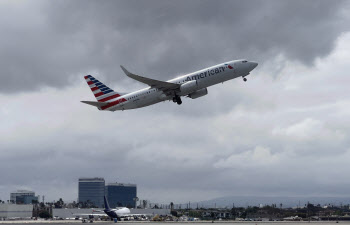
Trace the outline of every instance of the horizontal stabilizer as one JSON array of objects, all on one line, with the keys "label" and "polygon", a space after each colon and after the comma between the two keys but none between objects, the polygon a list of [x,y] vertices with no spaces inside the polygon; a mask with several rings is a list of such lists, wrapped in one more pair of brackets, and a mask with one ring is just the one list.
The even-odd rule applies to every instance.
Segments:
[{"label": "horizontal stabilizer", "polygon": [[87,104],[97,107],[107,106],[106,105],[110,103],[106,102],[101,102],[87,101],[80,101],[83,103]]}]

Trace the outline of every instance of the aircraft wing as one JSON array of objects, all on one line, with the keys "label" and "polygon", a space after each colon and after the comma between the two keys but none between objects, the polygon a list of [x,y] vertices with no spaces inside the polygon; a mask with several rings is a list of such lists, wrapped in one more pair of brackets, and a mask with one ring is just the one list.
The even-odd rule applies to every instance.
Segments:
[{"label": "aircraft wing", "polygon": [[174,90],[179,89],[181,85],[173,83],[162,81],[157,80],[145,77],[144,77],[131,73],[128,71],[122,66],[121,67],[122,69],[127,76],[138,81],[146,84],[152,87],[152,88],[156,88],[161,90],[165,92],[168,92]]},{"label": "aircraft wing", "polygon": [[97,213],[91,212],[93,213],[73,213],[71,212],[73,216],[108,216],[107,214],[103,212],[101,213],[102,212]]},{"label": "aircraft wing", "polygon": [[147,214],[123,214],[119,216],[121,217],[133,217],[148,216],[152,216],[154,215],[149,213]]},{"label": "aircraft wing", "polygon": [[73,214],[71,215],[78,216],[109,216],[107,214],[103,213],[104,214],[98,213],[92,213],[90,214]]}]

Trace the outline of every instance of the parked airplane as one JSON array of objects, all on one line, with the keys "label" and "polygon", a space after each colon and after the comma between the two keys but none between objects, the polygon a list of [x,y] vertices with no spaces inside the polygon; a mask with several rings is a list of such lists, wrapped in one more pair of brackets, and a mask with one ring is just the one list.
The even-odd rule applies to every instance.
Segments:
[{"label": "parked airplane", "polygon": [[113,218],[119,218],[125,216],[131,216],[130,213],[130,209],[125,207],[118,207],[114,209],[112,209],[110,208],[107,200],[105,196],[104,197],[104,201],[105,209],[102,211],[110,217]]},{"label": "parked airplane", "polygon": [[299,217],[297,214],[296,216],[292,216],[283,218],[284,221],[301,221],[302,219],[302,217]]},{"label": "parked airplane", "polygon": [[238,77],[242,77],[244,81],[247,81],[246,77],[258,64],[258,63],[245,60],[234,60],[204,69],[167,81],[161,81],[144,77],[131,73],[121,66],[122,69],[127,76],[138,81],[148,85],[150,87],[126,94],[116,92],[99,81],[90,75],[84,76],[91,90],[98,101],[82,101],[82,102],[96,107],[100,110],[111,111],[133,109],[144,107],[164,101],[171,100],[179,105],[182,103],[181,96],[186,96],[193,99],[201,97],[208,94],[207,87],[233,79]]},{"label": "parked airplane", "polygon": [[104,216],[108,216],[111,218],[116,218],[119,220],[120,218],[131,217],[143,217],[150,216],[147,214],[131,214],[130,209],[126,207],[118,207],[114,209],[110,208],[109,205],[109,204],[105,196],[104,197],[104,203],[105,209],[103,210],[92,210],[94,211],[90,214],[72,214],[75,216],[88,216],[89,218],[93,218],[94,216],[98,216],[102,217]]}]

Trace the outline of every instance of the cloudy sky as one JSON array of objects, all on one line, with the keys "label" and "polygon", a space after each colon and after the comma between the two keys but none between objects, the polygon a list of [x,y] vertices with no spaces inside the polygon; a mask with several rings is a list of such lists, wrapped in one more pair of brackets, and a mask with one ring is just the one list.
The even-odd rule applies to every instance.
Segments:
[{"label": "cloudy sky", "polygon": [[[163,203],[205,200],[225,196],[349,196],[350,144],[350,17],[350,1],[300,1],[296,0],[276,1],[162,1],[4,1],[0,1],[0,103],[0,179],[0,199],[7,200],[11,191],[18,189],[29,189],[46,196],[46,200],[77,200],[78,177],[102,176],[109,182],[137,183],[139,198]],[[248,82],[237,79],[209,88],[209,95],[195,100],[185,99],[181,106],[167,102],[140,109],[120,112],[102,112],[93,107],[80,103],[81,100],[95,100],[82,76],[90,73],[117,91],[127,92],[146,87],[125,76],[118,65],[123,65],[132,72],[161,80],[165,80],[223,62],[241,58],[256,61],[260,64],[248,78]]]}]

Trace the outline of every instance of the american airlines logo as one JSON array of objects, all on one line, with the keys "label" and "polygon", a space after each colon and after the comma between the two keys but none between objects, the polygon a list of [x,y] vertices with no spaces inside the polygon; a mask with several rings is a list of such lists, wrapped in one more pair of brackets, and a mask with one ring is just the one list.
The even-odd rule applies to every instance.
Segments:
[{"label": "american airlines logo", "polygon": [[225,64],[226,67],[230,69],[234,69],[233,68],[231,65],[227,64]]},{"label": "american airlines logo", "polygon": [[[185,81],[197,80],[207,77],[212,76],[225,71],[226,67],[220,66],[222,67],[217,67],[217,68],[208,70],[204,72],[199,73],[199,74],[188,76],[187,77]],[[227,64],[224,65],[228,65],[229,70],[230,69],[233,69],[233,67]]]}]

